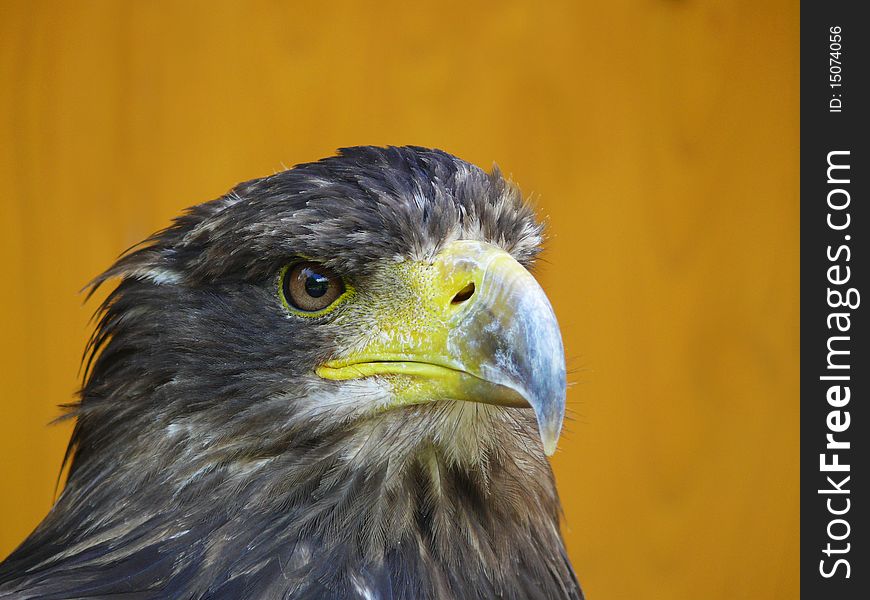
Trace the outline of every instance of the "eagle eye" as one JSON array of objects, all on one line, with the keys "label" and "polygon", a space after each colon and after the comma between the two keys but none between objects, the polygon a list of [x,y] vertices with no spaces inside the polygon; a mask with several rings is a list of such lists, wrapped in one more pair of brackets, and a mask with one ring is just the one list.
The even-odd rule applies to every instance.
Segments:
[{"label": "eagle eye", "polygon": [[291,265],[282,270],[280,282],[280,292],[285,305],[294,312],[303,313],[307,316],[318,316],[335,302],[345,291],[343,280],[329,269],[320,264],[308,260]]}]

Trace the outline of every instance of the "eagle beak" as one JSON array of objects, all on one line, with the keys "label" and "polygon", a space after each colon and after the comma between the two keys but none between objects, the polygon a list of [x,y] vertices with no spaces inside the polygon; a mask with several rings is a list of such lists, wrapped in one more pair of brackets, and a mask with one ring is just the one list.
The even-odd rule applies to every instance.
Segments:
[{"label": "eagle beak", "polygon": [[447,399],[517,407],[530,407],[534,410],[544,451],[549,456],[555,452],[565,413],[566,375],[563,346],[557,320],[545,293],[531,274],[506,252],[492,245],[474,241],[456,241],[445,247],[432,263],[415,263],[400,267],[395,279],[403,282],[405,291],[392,300],[397,305],[376,311],[389,313],[380,318],[377,334],[373,334],[350,355],[326,362],[316,370],[324,379],[343,380],[365,377],[383,377],[390,383],[393,393],[392,405],[416,404]]}]

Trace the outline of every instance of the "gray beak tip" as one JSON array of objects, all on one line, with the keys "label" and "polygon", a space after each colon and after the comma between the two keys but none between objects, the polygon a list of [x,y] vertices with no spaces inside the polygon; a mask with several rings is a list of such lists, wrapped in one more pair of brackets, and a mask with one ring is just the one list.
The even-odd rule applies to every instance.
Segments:
[{"label": "gray beak tip", "polygon": [[533,403],[535,410],[539,433],[544,452],[547,456],[551,456],[555,453],[562,428],[564,417],[564,411],[565,399],[564,393],[555,397],[558,399],[547,402],[538,401]]},{"label": "gray beak tip", "polygon": [[542,436],[542,442],[545,454],[548,456],[553,456],[557,448],[557,443],[558,439],[556,437]]}]

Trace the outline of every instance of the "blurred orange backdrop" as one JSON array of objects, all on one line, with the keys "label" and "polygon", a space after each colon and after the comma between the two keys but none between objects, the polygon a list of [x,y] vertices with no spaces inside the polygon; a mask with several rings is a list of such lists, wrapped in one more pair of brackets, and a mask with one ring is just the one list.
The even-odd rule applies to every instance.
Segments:
[{"label": "blurred orange backdrop", "polygon": [[538,272],[562,323],[573,381],[568,400],[573,416],[554,462],[565,507],[565,530],[571,556],[590,599],[795,598],[798,594],[798,294],[799,18],[797,2],[647,0],[571,3],[381,3],[196,2],[21,2],[0,3],[0,237],[3,327],[0,438],[0,557],[12,550],[48,511],[71,423],[47,426],[76,390],[79,360],[96,302],[84,307],[78,290],[123,251],[189,205],[217,197],[235,183],[359,144],[413,144],[440,147],[487,168],[495,161],[535,198],[549,224],[548,250]]}]

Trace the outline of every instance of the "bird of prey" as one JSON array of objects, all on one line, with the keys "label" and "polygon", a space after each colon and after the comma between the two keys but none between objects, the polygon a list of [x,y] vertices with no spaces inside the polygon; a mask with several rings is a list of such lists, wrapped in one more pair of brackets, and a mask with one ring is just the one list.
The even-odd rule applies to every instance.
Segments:
[{"label": "bird of prey", "polygon": [[494,169],[490,174],[443,151],[414,147],[354,147],[334,156],[241,184],[221,198],[195,206],[121,258],[91,285],[120,280],[100,308],[96,330],[88,346],[84,386],[71,412],[75,425],[67,454],[70,465],[66,485],[46,518],[0,566],[0,598],[251,598],[397,600],[582,598],[560,531],[560,505],[548,457],[555,450],[565,411],[566,370],[560,332],[549,301],[529,270],[540,248],[543,229],[516,187]]}]

